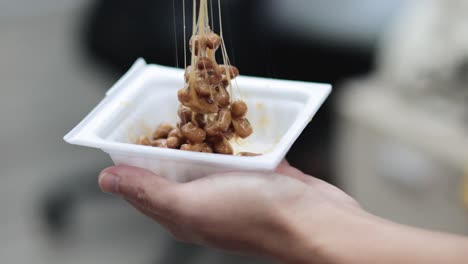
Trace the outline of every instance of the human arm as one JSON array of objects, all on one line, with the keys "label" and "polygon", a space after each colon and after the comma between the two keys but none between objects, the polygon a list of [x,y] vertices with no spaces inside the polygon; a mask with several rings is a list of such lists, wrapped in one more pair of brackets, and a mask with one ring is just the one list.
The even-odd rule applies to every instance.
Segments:
[{"label": "human arm", "polygon": [[424,231],[395,224],[367,213],[350,197],[340,190],[322,181],[304,174],[283,161],[275,174],[235,173],[208,176],[192,182],[180,184],[172,182],[145,170],[126,166],[114,167],[104,170],[100,177],[100,186],[104,191],[121,195],[141,212],[163,225],[176,237],[181,240],[236,252],[267,256],[286,263],[458,263],[462,263],[468,259],[468,242],[464,238]]}]

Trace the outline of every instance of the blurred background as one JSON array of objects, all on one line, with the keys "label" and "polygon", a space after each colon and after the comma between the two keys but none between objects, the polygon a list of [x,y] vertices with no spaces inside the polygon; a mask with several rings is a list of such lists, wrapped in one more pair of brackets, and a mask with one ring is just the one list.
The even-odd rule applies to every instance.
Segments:
[{"label": "blurred background", "polygon": [[[468,235],[468,37],[468,0],[256,0],[222,0],[226,41],[232,62],[245,75],[331,83],[335,86],[333,94],[287,155],[291,163],[308,173],[326,180],[346,190],[371,212],[405,224]],[[61,138],[103,98],[106,91],[141,56],[149,62],[172,66],[183,66],[182,0],[0,0],[0,170],[0,259],[2,263],[240,263],[269,263],[264,260],[229,255],[218,251],[175,242],[165,231],[116,198],[99,192],[96,182],[99,171],[112,163],[103,152],[66,145]]]}]

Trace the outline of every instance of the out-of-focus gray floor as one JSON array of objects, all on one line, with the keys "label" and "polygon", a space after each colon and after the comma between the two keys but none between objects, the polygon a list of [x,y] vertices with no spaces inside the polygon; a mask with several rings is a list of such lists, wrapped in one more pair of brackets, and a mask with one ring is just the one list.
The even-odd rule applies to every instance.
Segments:
[{"label": "out-of-focus gray floor", "polygon": [[[62,137],[95,106],[116,79],[106,74],[85,59],[79,48],[78,29],[82,11],[73,11],[26,18],[11,19],[0,22],[0,238],[0,263],[81,263],[121,264],[136,263],[164,263],[162,259],[171,240],[161,228],[136,212],[117,198],[97,193],[84,198],[73,211],[69,230],[62,236],[52,236],[44,227],[41,215],[41,205],[45,196],[65,186],[73,187],[75,182],[94,182],[100,169],[111,163],[108,157],[99,151],[70,146],[63,142]],[[186,263],[260,263],[254,260],[232,257],[227,260],[221,252],[203,251],[198,256]],[[181,251],[174,254],[185,254]]]}]

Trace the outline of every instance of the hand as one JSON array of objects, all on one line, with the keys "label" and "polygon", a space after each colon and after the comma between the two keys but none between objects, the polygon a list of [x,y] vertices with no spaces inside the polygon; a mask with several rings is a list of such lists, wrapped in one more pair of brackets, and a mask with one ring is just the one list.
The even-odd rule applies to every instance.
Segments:
[{"label": "hand", "polygon": [[[307,249],[308,259],[312,253],[316,254],[315,259],[319,259],[319,252],[314,253],[315,243],[306,240],[320,237],[319,233],[325,233],[327,229],[333,228],[333,222],[340,221],[350,215],[359,215],[362,211],[358,204],[351,198],[340,190],[318,179],[309,176],[283,162],[274,174],[234,173],[208,176],[189,183],[175,183],[145,170],[133,167],[121,166],[108,168],[101,173],[99,183],[103,191],[121,195],[139,211],[163,225],[177,238],[184,241],[215,247],[235,252],[273,256],[281,260],[290,260],[301,257],[300,253]],[[313,230],[303,230],[304,225]]]}]

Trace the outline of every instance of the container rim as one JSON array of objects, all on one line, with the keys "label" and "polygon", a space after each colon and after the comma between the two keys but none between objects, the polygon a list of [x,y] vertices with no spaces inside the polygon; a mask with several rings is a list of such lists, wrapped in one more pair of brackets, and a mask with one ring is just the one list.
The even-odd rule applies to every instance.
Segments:
[{"label": "container rim", "polygon": [[[101,149],[107,153],[125,155],[131,157],[143,157],[156,158],[162,160],[178,161],[209,165],[219,167],[247,170],[264,170],[273,171],[277,167],[288,151],[326,99],[331,92],[332,88],[330,84],[311,83],[296,81],[277,80],[264,78],[241,76],[238,78],[251,82],[268,82],[278,84],[286,84],[292,91],[296,90],[307,96],[304,107],[299,113],[297,118],[287,130],[280,140],[272,150],[264,155],[252,157],[233,156],[217,154],[199,153],[168,149],[157,148],[119,142],[110,141],[98,136],[95,132],[98,126],[96,116],[104,110],[106,110],[116,97],[125,90],[128,85],[138,79],[148,67],[159,70],[161,76],[168,75],[179,75],[183,73],[183,70],[154,64],[148,65],[144,59],[138,59],[126,74],[112,87],[108,91],[105,98],[74,128],[63,139],[68,143],[83,146]],[[313,91],[309,89],[311,85],[320,90],[320,98],[317,98],[317,90]]]}]

